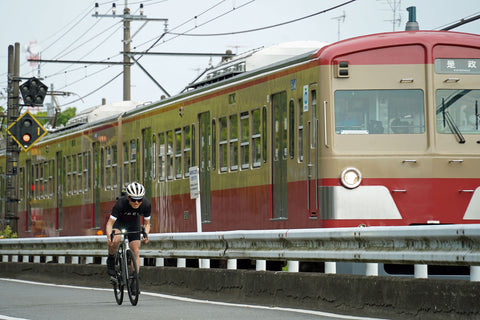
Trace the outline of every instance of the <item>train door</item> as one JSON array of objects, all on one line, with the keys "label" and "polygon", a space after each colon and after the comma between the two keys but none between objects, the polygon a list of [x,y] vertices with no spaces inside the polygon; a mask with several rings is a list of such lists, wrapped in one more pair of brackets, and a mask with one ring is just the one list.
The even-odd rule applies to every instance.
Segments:
[{"label": "train door", "polygon": [[212,162],[211,161],[211,142],[212,144],[210,121],[210,112],[206,112],[198,115],[199,121],[199,159],[200,181],[200,190],[201,206],[202,222],[210,222],[211,216],[211,200],[210,191],[211,187],[210,182],[210,174]]},{"label": "train door", "polygon": [[308,101],[304,101],[304,104],[309,106],[311,110],[310,111],[311,116],[307,124],[307,152],[306,156],[307,170],[307,194],[308,210],[311,215],[316,215],[318,212],[318,191],[317,187],[318,175],[318,150],[317,146],[318,136],[318,128],[317,105],[316,90],[310,86],[309,99]]},{"label": "train door", "polygon": [[143,162],[141,170],[143,170],[143,175],[141,172],[140,176],[143,177],[142,183],[145,187],[145,195],[147,199],[151,199],[152,193],[152,181],[154,175],[152,171],[152,157],[154,156],[152,153],[152,132],[151,128],[146,128],[142,130],[142,143],[143,143],[141,156],[143,160]]},{"label": "train door", "polygon": [[273,140],[272,155],[272,195],[273,219],[288,219],[287,182],[287,167],[288,151],[287,138],[288,128],[287,99],[286,92],[281,92],[276,94],[272,95],[272,120],[273,122],[271,135]]},{"label": "train door", "polygon": [[102,173],[102,160],[100,146],[100,142],[95,142],[92,147],[93,153],[93,163],[94,161],[93,168],[94,175],[93,188],[93,202],[94,206],[93,210],[94,218],[94,227],[100,227],[100,217],[101,213],[100,200],[100,193],[102,184],[101,180],[103,176]]}]

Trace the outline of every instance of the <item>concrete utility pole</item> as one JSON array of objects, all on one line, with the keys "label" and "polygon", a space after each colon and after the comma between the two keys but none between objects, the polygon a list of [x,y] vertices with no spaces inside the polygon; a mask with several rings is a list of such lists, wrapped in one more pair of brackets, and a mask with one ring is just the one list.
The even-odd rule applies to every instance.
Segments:
[{"label": "concrete utility pole", "polygon": [[[7,134],[6,137],[7,141],[6,152],[6,176],[5,211],[4,224],[10,226],[13,232],[18,232],[18,220],[17,213],[19,197],[19,186],[18,165],[20,149],[18,145],[11,136]],[[8,82],[7,123],[7,127],[14,123],[19,116],[19,94],[20,44],[15,42],[15,46],[10,45],[8,48]]]}]

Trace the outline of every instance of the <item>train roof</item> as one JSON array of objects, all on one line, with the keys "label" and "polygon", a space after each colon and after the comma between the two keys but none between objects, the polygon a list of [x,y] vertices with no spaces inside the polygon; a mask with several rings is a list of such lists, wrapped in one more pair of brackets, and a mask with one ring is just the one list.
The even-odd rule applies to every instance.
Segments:
[{"label": "train roof", "polygon": [[269,47],[263,47],[249,51],[231,58],[225,58],[216,66],[212,66],[206,70],[203,74],[188,85],[186,89],[195,89],[215,83],[237,75],[243,73],[258,70],[270,65],[307,53],[314,53],[323,47],[328,45],[328,43],[319,41],[296,41],[277,44]]}]

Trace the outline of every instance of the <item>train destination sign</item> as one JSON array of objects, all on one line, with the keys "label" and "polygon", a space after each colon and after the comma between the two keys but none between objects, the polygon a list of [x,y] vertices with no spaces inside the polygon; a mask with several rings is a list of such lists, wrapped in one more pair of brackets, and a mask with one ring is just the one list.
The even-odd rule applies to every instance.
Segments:
[{"label": "train destination sign", "polygon": [[439,74],[480,74],[480,59],[445,59],[435,59],[435,72]]}]

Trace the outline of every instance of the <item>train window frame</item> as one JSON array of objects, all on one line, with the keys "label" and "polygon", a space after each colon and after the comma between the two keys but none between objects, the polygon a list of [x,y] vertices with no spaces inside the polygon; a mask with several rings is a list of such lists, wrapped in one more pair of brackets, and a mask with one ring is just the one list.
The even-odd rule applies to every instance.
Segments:
[{"label": "train window frame", "polygon": [[183,170],[182,171],[183,166],[182,159],[182,136],[183,136],[182,132],[182,128],[176,128],[174,131],[174,153],[175,161],[174,159],[175,165],[174,163],[175,169],[175,179],[181,179]]},{"label": "train window frame", "polygon": [[212,130],[211,134],[212,140],[211,146],[212,150],[210,151],[212,152],[211,157],[212,165],[211,163],[212,169],[212,170],[216,170],[217,158],[216,159],[217,153],[216,143],[217,139],[217,133],[216,120],[214,117],[212,120],[211,130]]},{"label": "train window frame", "polygon": [[157,160],[157,144],[156,139],[157,135],[153,133],[151,138],[152,140],[151,150],[152,158],[152,169],[151,167],[152,173],[152,180],[155,180],[157,177],[157,166],[156,168]]},{"label": "train window frame", "polygon": [[66,194],[67,196],[71,195],[71,159],[70,155],[64,157],[66,166]]},{"label": "train window frame", "polygon": [[268,147],[268,138],[267,113],[267,107],[268,106],[264,105],[262,111],[262,159],[264,163],[267,163]]},{"label": "train window frame", "polygon": [[166,161],[167,159],[166,166],[166,176],[167,180],[173,180],[174,176],[173,166],[174,162],[173,156],[174,154],[173,144],[174,140],[173,136],[173,132],[172,130],[168,130],[167,132],[166,130]]},{"label": "train window frame", "polygon": [[238,125],[239,119],[238,114],[234,113],[229,116],[229,157],[230,171],[238,171],[239,165],[239,132],[238,134],[239,127],[239,123]]},{"label": "train window frame", "polygon": [[189,169],[192,165],[191,162],[192,150],[191,145],[192,147],[191,126],[192,125],[188,125],[183,127],[183,163],[184,171],[183,169],[184,177],[184,178],[188,178],[190,174],[189,173]]},{"label": "train window frame", "polygon": [[84,166],[83,160],[83,156],[80,152],[78,155],[77,153],[77,162],[78,160],[77,168],[78,166],[77,175],[77,191],[79,194],[83,193],[83,185],[84,181],[83,172],[83,164]]},{"label": "train window frame", "polygon": [[107,146],[106,148],[105,146],[105,166],[104,164],[105,170],[105,190],[109,190],[113,187],[111,185],[112,165],[112,156],[111,151],[112,153],[111,146]]},{"label": "train window frame", "polygon": [[88,151],[84,153],[84,163],[85,161],[84,169],[85,181],[86,183],[84,187],[84,191],[87,192],[91,189],[90,188],[92,180],[91,177],[92,179],[91,171],[92,173],[91,166],[91,151]]},{"label": "train window frame", "polygon": [[250,169],[250,120],[249,111],[244,112],[240,113],[240,161],[240,165],[242,170]]},{"label": "train window frame", "polygon": [[78,193],[77,186],[77,156],[78,155],[74,154],[72,156],[72,191],[73,195],[76,195]]},{"label": "train window frame", "polygon": [[298,146],[297,148],[298,152],[297,159],[298,163],[302,163],[304,159],[304,127],[303,122],[304,116],[303,118],[304,113],[303,108],[302,98],[299,98],[297,106],[298,115],[297,138],[297,142]]},{"label": "train window frame", "polygon": [[252,164],[252,168],[260,168],[262,161],[262,148],[261,141],[262,143],[261,135],[262,131],[261,108],[257,108],[252,110],[251,111],[251,126],[252,124],[251,135],[252,145],[251,150]]},{"label": "train window frame", "polygon": [[289,155],[291,159],[293,159],[295,155],[295,104],[294,99],[290,99],[289,103],[288,112],[288,119],[289,123],[288,128],[289,142],[288,140],[289,151]]},{"label": "train window frame", "polygon": [[165,151],[166,149],[165,132],[159,132],[158,135],[159,140],[158,161],[158,181],[163,182],[161,181],[165,181],[166,167],[165,169],[166,161],[166,153]]},{"label": "train window frame", "polygon": [[221,173],[224,173],[228,171],[228,123],[227,118],[228,117],[225,116],[218,118],[219,126],[219,169]]},{"label": "train window frame", "polygon": [[138,140],[134,139],[130,140],[130,147],[129,145],[130,151],[130,180],[125,181],[127,182],[138,181],[138,164],[137,160],[138,144],[139,146]]},{"label": "train window frame", "polygon": [[113,189],[117,189],[118,187],[118,149],[117,145],[112,145],[111,150],[112,148],[112,163],[111,168],[112,166],[112,171],[111,184]]},{"label": "train window frame", "polygon": [[129,174],[130,174],[129,167],[129,143],[127,142],[123,142],[123,176],[124,174],[123,180],[123,184],[125,184],[129,182],[130,181]]}]

